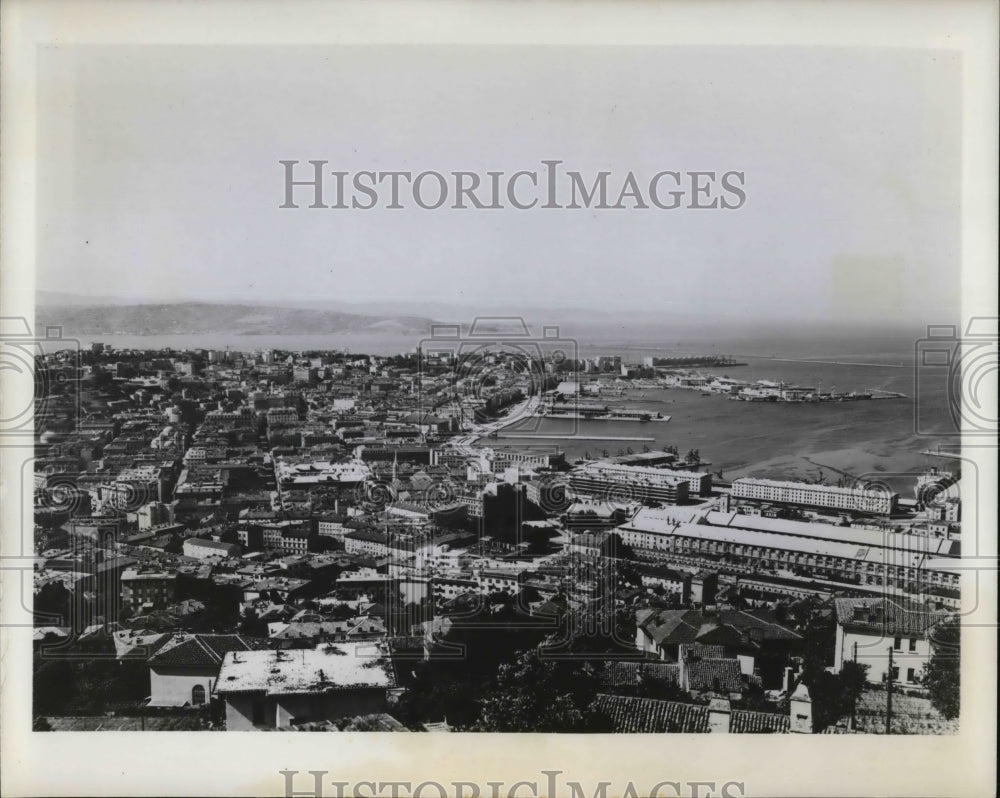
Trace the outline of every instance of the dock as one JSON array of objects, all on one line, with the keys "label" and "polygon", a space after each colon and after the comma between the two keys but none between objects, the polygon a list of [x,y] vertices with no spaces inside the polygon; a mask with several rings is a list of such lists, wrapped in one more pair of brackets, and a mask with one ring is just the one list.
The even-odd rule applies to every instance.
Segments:
[{"label": "dock", "polygon": [[632,437],[610,436],[599,436],[579,434],[546,435],[529,433],[521,434],[511,434],[497,433],[498,439],[522,439],[569,440],[606,441],[637,442],[651,442],[655,441],[655,437]]},{"label": "dock", "polygon": [[626,416],[626,417],[611,415],[591,415],[576,413],[537,413],[532,415],[533,418],[590,421],[616,421],[638,423],[661,422],[670,422],[671,416],[664,416],[656,417],[652,416],[643,418]]}]

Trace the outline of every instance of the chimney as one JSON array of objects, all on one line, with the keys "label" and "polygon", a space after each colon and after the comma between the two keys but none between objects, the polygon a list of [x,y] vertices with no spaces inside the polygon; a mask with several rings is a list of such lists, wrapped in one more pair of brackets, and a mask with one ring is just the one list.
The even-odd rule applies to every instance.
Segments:
[{"label": "chimney", "polygon": [[789,733],[808,734],[813,733],[812,722],[812,703],[810,694],[806,685],[800,682],[790,697],[789,702],[790,723],[789,728]]},{"label": "chimney", "polygon": [[782,690],[786,695],[790,693],[792,687],[795,670],[792,666],[787,666],[784,670],[782,685]]},{"label": "chimney", "polygon": [[710,701],[708,709],[708,729],[710,733],[729,733],[730,729],[731,715],[731,705],[729,699],[715,698]]}]

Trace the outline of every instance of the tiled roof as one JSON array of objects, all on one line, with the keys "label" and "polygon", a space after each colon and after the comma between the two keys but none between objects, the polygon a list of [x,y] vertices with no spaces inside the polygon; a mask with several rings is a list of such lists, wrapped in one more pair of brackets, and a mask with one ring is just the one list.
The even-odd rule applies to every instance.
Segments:
[{"label": "tiled roof", "polygon": [[221,664],[227,652],[252,650],[252,646],[239,635],[196,635],[179,641],[172,645],[167,645],[150,658],[151,664],[172,667],[215,668]]},{"label": "tiled roof", "polygon": [[726,654],[724,646],[696,642],[692,644],[686,644],[681,647],[681,655],[688,654],[700,659],[725,658]]},{"label": "tiled roof", "polygon": [[662,645],[675,645],[699,642],[709,645],[738,645],[753,641],[792,641],[802,639],[796,633],[778,623],[763,612],[722,611],[717,614],[709,614],[693,610],[664,610],[657,612],[640,611],[636,617],[637,625],[644,630],[655,643]]},{"label": "tiled roof", "polygon": [[331,621],[293,621],[280,631],[272,635],[272,639],[306,639],[317,638],[323,635],[341,635],[350,636],[374,634],[385,634],[385,624],[381,619],[375,618],[362,617],[347,620]]},{"label": "tiled roof", "polygon": [[706,706],[644,698],[603,694],[598,694],[595,700],[595,708],[604,713],[610,718],[617,733],[706,733],[708,729],[708,710]]},{"label": "tiled roof", "polygon": [[742,688],[741,672],[738,659],[703,659],[688,661],[685,665],[689,690],[715,690],[725,692],[741,692]]},{"label": "tiled roof", "polygon": [[942,619],[943,613],[930,610],[923,605],[881,597],[879,598],[836,598],[835,608],[838,623],[846,627],[892,636],[898,635],[917,636],[925,636],[929,628]]},{"label": "tiled roof", "polygon": [[697,641],[713,648],[738,647],[745,645],[748,641],[745,635],[738,629],[733,626],[715,623],[705,623],[699,629],[697,635]]},{"label": "tiled roof", "polygon": [[641,627],[651,617],[657,613],[657,610],[650,608],[646,608],[636,611],[636,624]]},{"label": "tiled roof", "polygon": [[784,713],[779,714],[742,710],[733,710],[730,719],[730,733],[764,734],[769,733],[789,733],[789,716]]},{"label": "tiled roof", "polygon": [[172,636],[166,633],[145,633],[126,630],[115,633],[114,638],[117,658],[149,658],[162,648],[170,643]]},{"label": "tiled roof", "polygon": [[653,641],[659,644],[675,645],[682,643],[690,643],[695,641],[701,622],[701,614],[695,611],[685,610],[665,610],[648,617],[641,625]]},{"label": "tiled roof", "polygon": [[612,661],[606,663],[601,674],[601,684],[608,687],[631,687],[651,680],[660,681],[675,685],[679,683],[679,666],[671,663],[651,662],[616,662]]},{"label": "tiled roof", "polygon": [[748,633],[753,637],[759,634],[763,640],[784,640],[789,641],[801,639],[800,635],[777,622],[766,610],[758,610],[751,612],[740,610],[724,610],[719,613],[719,621],[724,624],[729,625]]}]

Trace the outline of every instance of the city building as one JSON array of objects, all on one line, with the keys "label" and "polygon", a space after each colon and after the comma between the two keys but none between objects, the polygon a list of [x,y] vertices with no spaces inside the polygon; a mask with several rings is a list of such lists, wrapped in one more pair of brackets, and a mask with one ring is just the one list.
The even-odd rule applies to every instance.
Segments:
[{"label": "city building", "polygon": [[588,463],[573,470],[569,476],[569,484],[574,493],[600,498],[605,501],[619,503],[667,504],[674,505],[686,502],[693,483],[697,485],[696,494],[704,489],[710,492],[711,476],[676,472],[652,467],[628,466],[602,462]]},{"label": "city building", "polygon": [[186,539],[183,544],[183,552],[185,556],[200,559],[221,559],[238,556],[241,550],[240,545],[233,543],[225,543],[202,538],[192,537]]},{"label": "city building", "polygon": [[389,543],[389,537],[385,533],[373,530],[357,530],[344,535],[345,551],[350,554],[360,554],[375,557],[387,556],[390,550]]},{"label": "city building", "polygon": [[386,708],[389,692],[396,684],[392,667],[383,648],[373,643],[341,644],[324,643],[313,649],[227,652],[220,669],[214,693],[225,703],[226,730],[285,729],[308,722],[326,721],[380,712]]},{"label": "city building", "polygon": [[813,508],[888,516],[896,512],[899,495],[879,486],[849,488],[807,483],[779,481],[754,478],[741,478],[733,481],[731,492],[733,499],[791,505]]},{"label": "city building", "polygon": [[924,670],[929,662],[932,652],[929,636],[933,626],[947,617],[947,613],[931,610],[924,605],[881,597],[877,598],[839,598],[835,599],[836,625],[835,669],[841,670],[846,662],[855,661],[868,667],[867,677],[870,682],[883,685],[888,679],[891,649],[893,681],[907,688],[919,688]]},{"label": "city building", "polygon": [[177,573],[172,571],[152,570],[148,571],[135,568],[128,568],[121,575],[121,597],[124,604],[136,613],[162,609],[176,600],[177,592]]},{"label": "city building", "polygon": [[940,567],[939,559],[958,557],[958,541],[892,532],[884,532],[825,524],[772,519],[732,513],[708,512],[690,522],[680,523],[664,512],[644,508],[618,530],[623,542],[648,552],[653,558],[712,569],[724,569],[733,573],[768,574],[785,578],[816,579],[905,593],[934,595],[944,603],[957,602],[958,576],[954,571]]},{"label": "city building", "polygon": [[248,641],[238,635],[200,635],[175,635],[148,660],[150,676],[150,707],[165,707],[200,706],[210,701],[225,653],[232,651],[249,651],[252,647]]}]

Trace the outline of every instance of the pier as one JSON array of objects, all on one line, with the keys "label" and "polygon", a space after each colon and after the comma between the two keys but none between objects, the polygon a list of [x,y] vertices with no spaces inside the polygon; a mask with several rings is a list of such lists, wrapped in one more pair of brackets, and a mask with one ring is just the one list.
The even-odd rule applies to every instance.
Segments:
[{"label": "pier", "polygon": [[797,358],[779,357],[771,355],[749,354],[740,354],[739,357],[782,362],[847,366],[902,369],[908,366],[905,364],[889,364],[865,362]]},{"label": "pier", "polygon": [[602,421],[615,421],[640,423],[655,422],[666,422],[670,421],[671,416],[656,416],[643,413],[642,417],[618,415],[609,414],[605,415],[597,415],[577,413],[557,413],[549,412],[547,413],[536,413],[531,417],[538,418],[545,418],[567,420]]},{"label": "pier", "polygon": [[522,439],[529,438],[534,439],[557,440],[576,440],[599,441],[644,442],[651,442],[655,441],[655,437],[632,437],[610,436],[578,435],[570,434],[554,435],[548,434],[544,435],[528,433],[524,434],[510,434],[498,433],[496,438],[503,439]]}]

